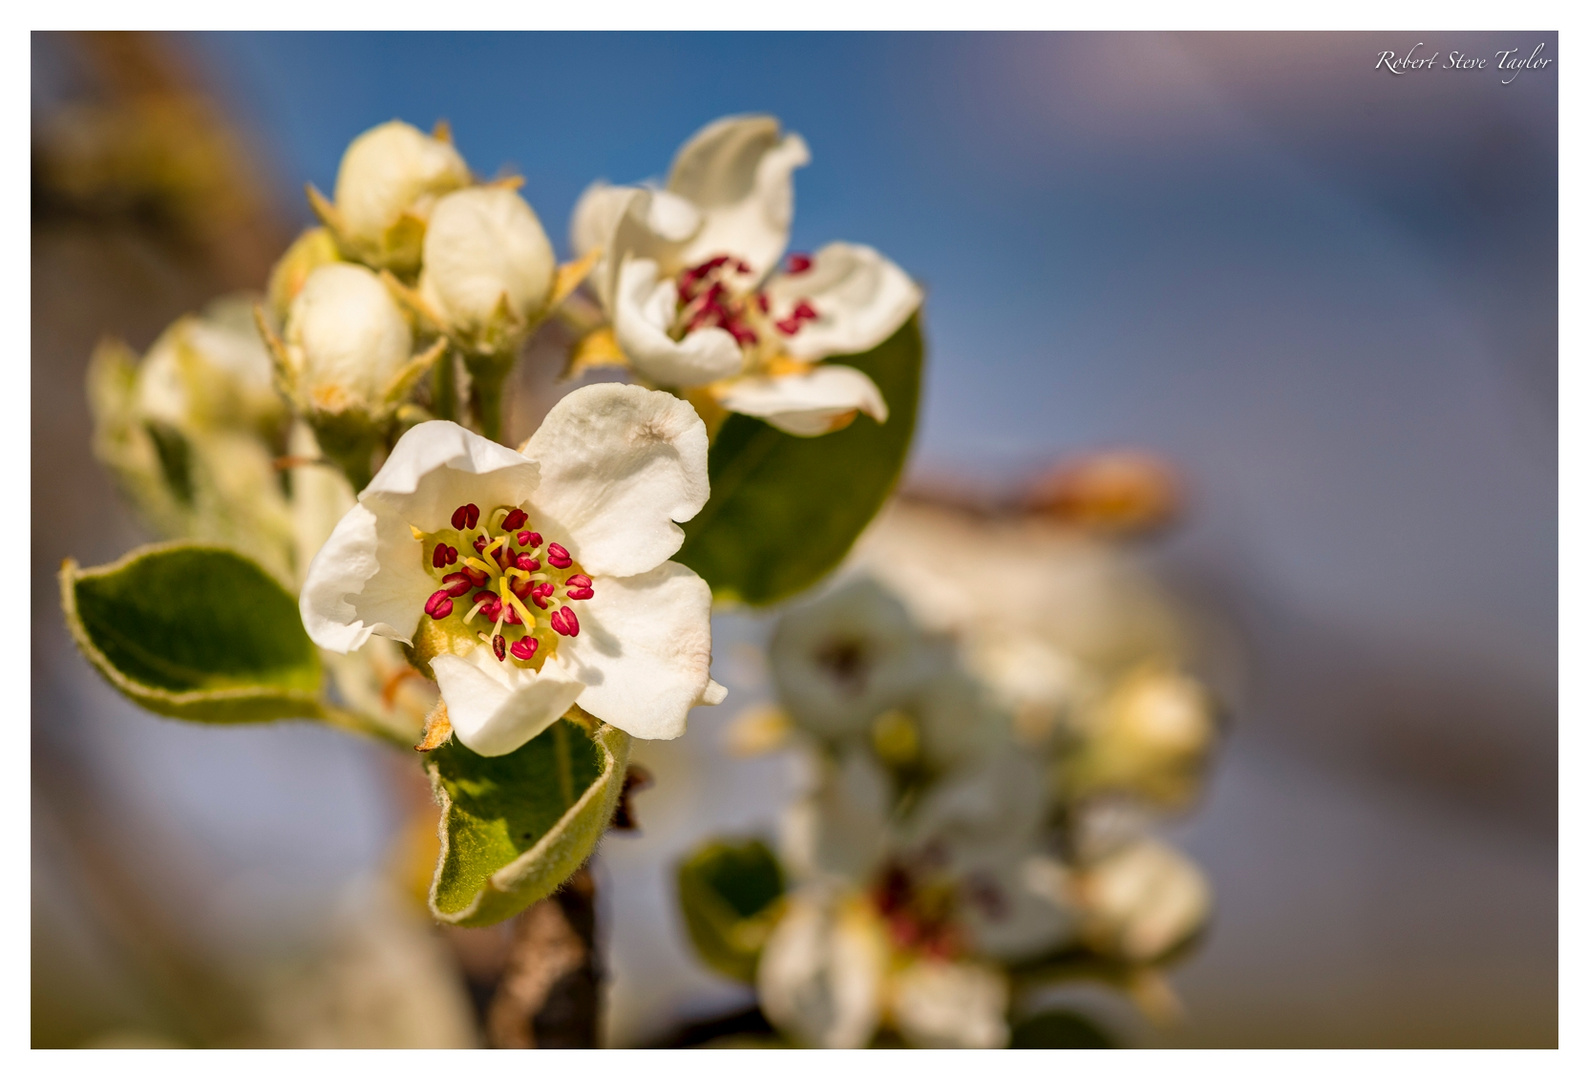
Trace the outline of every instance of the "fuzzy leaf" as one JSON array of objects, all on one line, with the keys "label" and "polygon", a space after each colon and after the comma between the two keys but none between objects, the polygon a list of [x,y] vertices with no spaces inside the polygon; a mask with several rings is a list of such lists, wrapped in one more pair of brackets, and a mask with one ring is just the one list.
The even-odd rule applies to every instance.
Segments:
[{"label": "fuzzy leaf", "polygon": [[622,787],[630,745],[629,735],[604,724],[591,728],[565,718],[514,752],[491,758],[473,753],[455,739],[430,753],[425,762],[442,813],[440,826],[441,854],[429,894],[432,913],[443,922],[464,926],[482,926],[502,921],[552,893],[587,860],[610,822]]},{"label": "fuzzy leaf", "polygon": [[889,420],[881,425],[861,416],[839,432],[808,438],[788,435],[759,420],[735,413],[724,422],[708,454],[711,498],[701,512],[683,526],[687,538],[676,559],[702,575],[720,600],[763,606],[803,591],[839,564],[898,482],[910,446],[916,419],[924,345],[917,315],[906,322],[891,338],[866,354],[829,358],[865,372],[878,385],[889,408]]},{"label": "fuzzy leaf", "polygon": [[718,972],[744,982],[753,982],[761,949],[772,928],[785,887],[782,870],[773,853],[758,839],[740,841],[724,840],[710,842],[696,849],[678,866],[677,879],[680,906],[692,942],[704,963]]},{"label": "fuzzy leaf", "polygon": [[68,627],[84,655],[116,689],[148,710],[171,717],[210,722],[239,722],[322,717],[321,668],[317,651],[303,629],[295,597],[254,561],[226,547],[186,542],[139,547],[111,565],[84,569],[68,558],[60,572],[62,603]]}]

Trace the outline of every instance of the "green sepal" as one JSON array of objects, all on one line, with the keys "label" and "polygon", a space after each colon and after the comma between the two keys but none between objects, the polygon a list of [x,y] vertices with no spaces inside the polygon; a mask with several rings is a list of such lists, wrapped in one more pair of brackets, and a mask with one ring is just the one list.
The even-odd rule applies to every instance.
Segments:
[{"label": "green sepal", "polygon": [[439,921],[462,926],[484,926],[505,920],[551,894],[586,861],[610,823],[622,788],[630,747],[630,736],[606,724],[587,724],[564,718],[511,754],[483,757],[461,745],[456,737],[428,754],[425,765],[442,812],[439,828],[441,851],[430,892],[430,910]]},{"label": "green sepal", "polygon": [[677,880],[680,906],[691,941],[704,963],[727,977],[751,984],[762,949],[776,921],[785,887],[783,871],[769,847],[758,839],[711,841],[697,848],[678,865]]},{"label": "green sepal", "polygon": [[67,625],[82,653],[119,692],[150,711],[174,718],[221,723],[328,717],[319,695],[322,679],[319,655],[303,628],[296,598],[256,562],[229,548],[187,541],[141,546],[110,565],[83,569],[73,559],[64,560],[60,574],[61,599]]},{"label": "green sepal", "polygon": [[748,416],[733,414],[723,424],[708,453],[711,497],[701,512],[683,526],[687,538],[675,559],[703,576],[719,601],[767,605],[805,590],[838,565],[894,488],[902,472],[916,423],[924,347],[918,316],[913,316],[888,340],[865,354],[829,357],[829,361],[858,368],[874,380],[889,408],[889,419],[880,425],[863,415],[840,431],[815,437],[796,437]]}]

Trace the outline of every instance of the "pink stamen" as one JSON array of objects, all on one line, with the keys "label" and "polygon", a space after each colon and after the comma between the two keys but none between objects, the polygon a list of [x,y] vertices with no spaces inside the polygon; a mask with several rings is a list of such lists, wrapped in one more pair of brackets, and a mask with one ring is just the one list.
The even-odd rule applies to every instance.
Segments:
[{"label": "pink stamen", "polygon": [[764,314],[768,313],[770,306],[770,302],[765,293],[756,293],[756,299],[757,305],[760,311]]},{"label": "pink stamen", "polygon": [[443,619],[451,614],[454,606],[447,590],[443,589],[437,591],[430,596],[425,605],[425,613],[435,619]]},{"label": "pink stamen", "polygon": [[804,321],[812,320],[818,317],[817,313],[808,300],[801,299],[797,304],[792,314],[793,318]]},{"label": "pink stamen", "polygon": [[799,320],[791,316],[787,319],[776,321],[775,326],[780,332],[787,336],[791,336],[798,332],[802,324]]},{"label": "pink stamen", "polygon": [[485,536],[482,535],[475,538],[472,545],[477,554],[483,554],[487,541]]},{"label": "pink stamen", "polygon": [[519,569],[528,572],[533,572],[540,569],[540,562],[527,553],[520,552],[516,557],[513,564]]},{"label": "pink stamen", "polygon": [[554,542],[547,547],[547,561],[553,566],[559,569],[566,569],[572,565],[572,560],[568,551],[562,546]]},{"label": "pink stamen", "polygon": [[534,584],[527,580],[522,581],[509,581],[509,590],[522,601],[528,599],[532,593],[534,588]]},{"label": "pink stamen", "polygon": [[493,637],[492,642],[492,648],[496,658],[500,661],[505,660],[506,650],[506,642],[503,635],[498,634]]},{"label": "pink stamen", "polygon": [[466,525],[467,529],[474,529],[477,525],[480,512],[478,507],[475,504],[471,503],[465,506],[467,516]]},{"label": "pink stamen", "polygon": [[570,587],[575,588],[590,588],[593,584],[592,579],[584,574],[576,574],[571,576],[566,580],[565,584]]},{"label": "pink stamen", "polygon": [[802,274],[810,270],[813,264],[813,260],[810,255],[803,253],[792,253],[788,256],[786,272],[792,275]]},{"label": "pink stamen", "polygon": [[735,270],[740,274],[748,274],[752,272],[752,268],[749,264],[742,260],[736,260]]},{"label": "pink stamen", "polygon": [[594,594],[592,589],[588,587],[569,589],[567,592],[567,597],[572,600],[584,600],[592,598]]},{"label": "pink stamen", "polygon": [[479,570],[473,567],[465,566],[459,571],[467,576],[472,586],[477,588],[485,585],[489,579],[489,575],[484,571]]},{"label": "pink stamen", "polygon": [[501,616],[501,600],[499,595],[490,591],[481,591],[474,594],[475,609],[486,615],[488,619],[494,622]]},{"label": "pink stamen", "polygon": [[550,617],[550,623],[553,629],[561,635],[572,637],[577,636],[579,632],[579,625],[576,614],[569,607],[562,607]]},{"label": "pink stamen", "polygon": [[542,543],[542,536],[537,532],[531,531],[526,534],[520,534],[519,539],[521,547],[536,548]]},{"label": "pink stamen", "polygon": [[437,544],[433,552],[432,561],[433,568],[444,568],[447,564],[447,545],[443,544]]},{"label": "pink stamen", "polygon": [[455,598],[461,596],[477,584],[483,584],[484,582],[474,582],[466,571],[446,574],[442,579],[447,595]]},{"label": "pink stamen", "polygon": [[532,660],[538,646],[538,640],[533,637],[526,637],[514,643],[509,650],[515,658],[524,661]]},{"label": "pink stamen", "polygon": [[502,607],[502,613],[504,622],[511,625],[523,625],[523,619],[518,613],[514,605],[510,603],[505,603]]},{"label": "pink stamen", "polygon": [[455,509],[451,516],[451,524],[454,529],[458,530],[462,530],[467,527],[468,505],[461,505]]},{"label": "pink stamen", "polygon": [[520,508],[513,508],[508,514],[504,520],[502,527],[504,531],[514,531],[522,527],[529,520],[526,512]]}]

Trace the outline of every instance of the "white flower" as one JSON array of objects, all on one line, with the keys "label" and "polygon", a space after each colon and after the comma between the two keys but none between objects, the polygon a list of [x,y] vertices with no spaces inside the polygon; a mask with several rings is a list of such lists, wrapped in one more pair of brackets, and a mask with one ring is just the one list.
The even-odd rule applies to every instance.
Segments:
[{"label": "white flower", "polygon": [[443,420],[423,423],[408,431],[316,557],[299,601],[305,625],[315,643],[339,653],[357,648],[373,634],[410,644],[436,675],[456,737],[481,755],[508,754],[576,705],[639,738],[677,738],[692,705],[722,701],[722,688],[710,680],[710,589],[694,572],[668,560],[684,539],[676,523],[696,514],[708,498],[705,428],[688,404],[661,392],[613,383],[581,387],[560,401],[518,453]]},{"label": "white flower", "polygon": [[334,190],[334,210],[328,222],[349,254],[371,265],[405,273],[417,267],[425,225],[438,196],[471,183],[468,167],[449,141],[426,135],[407,123],[394,120],[368,130],[353,140],[342,157]]},{"label": "white flower", "polygon": [[1066,779],[1078,797],[1111,790],[1131,794],[1157,804],[1178,807],[1195,795],[1215,734],[1214,707],[1209,694],[1200,683],[1178,672],[1148,665],[1122,678],[1099,704],[1083,714],[1081,738],[1065,764]]},{"label": "white flower", "polygon": [[270,357],[253,322],[253,297],[240,294],[221,298],[207,306],[201,314],[184,316],[170,326],[149,350],[137,375],[136,406],[143,416],[189,432],[227,428],[269,430],[279,425],[285,415],[285,404],[272,386]]},{"label": "white flower", "polygon": [[528,203],[514,191],[500,185],[468,188],[447,194],[436,202],[425,238],[419,292],[426,304],[441,318],[444,332],[479,351],[493,351],[516,345],[546,308],[556,271],[555,255],[538,219]]},{"label": "white flower", "polygon": [[901,269],[868,246],[832,243],[811,255],[792,255],[781,271],[776,267],[787,246],[793,203],[792,172],[810,159],[805,143],[797,134],[782,135],[772,116],[722,118],[700,131],[678,151],[665,190],[592,185],[575,208],[572,236],[576,252],[602,251],[592,284],[607,312],[616,342],[637,373],[654,384],[680,389],[703,388],[724,409],[758,417],[793,435],[814,436],[843,427],[861,412],[885,423],[887,406],[873,381],[855,368],[817,363],[830,356],[868,351],[891,336],[920,305],[922,293]]},{"label": "white flower", "polygon": [[297,394],[309,408],[324,412],[377,411],[387,403],[393,381],[409,362],[413,336],[400,308],[380,279],[365,267],[349,263],[333,263],[318,267],[311,273],[289,309],[285,335],[284,360]]},{"label": "white flower", "polygon": [[1077,874],[1073,890],[1084,910],[1083,935],[1095,949],[1141,964],[1156,961],[1186,941],[1206,923],[1213,899],[1206,879],[1197,865],[1176,850],[1152,838],[1142,837],[1089,864]]}]

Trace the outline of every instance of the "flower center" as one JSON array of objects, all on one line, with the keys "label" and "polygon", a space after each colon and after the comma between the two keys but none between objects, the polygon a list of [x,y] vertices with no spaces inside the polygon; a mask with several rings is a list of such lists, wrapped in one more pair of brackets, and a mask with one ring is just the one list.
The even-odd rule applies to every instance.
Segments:
[{"label": "flower center", "polygon": [[[682,271],[677,281],[677,308],[670,334],[677,340],[698,329],[715,327],[728,331],[742,348],[753,354],[752,360],[770,359],[781,352],[780,339],[793,337],[805,323],[819,316],[809,300],[801,298],[786,312],[774,312],[769,296],[758,288],[753,268],[744,261],[724,254]],[[810,270],[810,256],[790,255],[787,266],[789,275]]]},{"label": "flower center", "polygon": [[420,535],[427,567],[441,586],[426,600],[425,615],[438,622],[455,620],[491,649],[497,661],[539,670],[548,655],[555,654],[558,637],[576,637],[581,627],[572,603],[593,597],[593,583],[561,544],[546,541],[532,526],[524,509],[500,505],[484,516],[474,503],[458,506],[451,518],[451,527]]},{"label": "flower center", "polygon": [[964,937],[955,919],[956,891],[955,884],[939,875],[925,875],[896,861],[890,861],[875,879],[870,895],[871,902],[884,920],[895,948],[941,959],[951,959],[965,951]]}]

